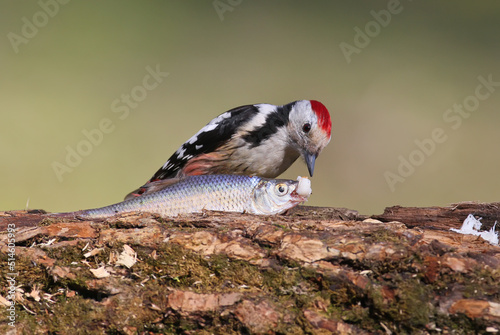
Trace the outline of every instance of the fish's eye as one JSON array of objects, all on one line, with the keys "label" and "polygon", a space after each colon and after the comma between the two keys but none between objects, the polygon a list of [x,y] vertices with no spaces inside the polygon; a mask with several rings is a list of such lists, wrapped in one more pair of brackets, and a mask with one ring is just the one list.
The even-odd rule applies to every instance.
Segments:
[{"label": "fish's eye", "polygon": [[308,133],[311,129],[311,124],[309,123],[305,123],[302,128],[302,130],[304,133]]},{"label": "fish's eye", "polygon": [[286,194],[288,190],[287,184],[281,183],[275,186],[276,193],[281,196]]}]

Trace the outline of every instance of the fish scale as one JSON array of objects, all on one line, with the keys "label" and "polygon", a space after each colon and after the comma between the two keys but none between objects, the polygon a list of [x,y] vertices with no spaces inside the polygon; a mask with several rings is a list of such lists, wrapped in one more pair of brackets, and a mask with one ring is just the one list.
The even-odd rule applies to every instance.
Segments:
[{"label": "fish scale", "polygon": [[242,178],[238,176],[225,175],[215,176],[204,175],[187,178],[158,192],[144,195],[140,197],[112,205],[96,209],[81,211],[80,216],[95,217],[95,218],[114,215],[118,213],[136,211],[157,213],[163,216],[174,216],[180,213],[200,212],[205,209],[210,210],[220,211],[243,212],[251,200],[251,193],[261,180],[261,178],[255,177]]},{"label": "fish scale", "polygon": [[200,212],[207,210],[234,212],[244,212],[256,214],[275,214],[280,213],[306,200],[311,193],[309,179],[299,177],[299,181],[274,179],[237,175],[202,175],[187,177],[157,192],[150,193],[115,204],[99,208],[72,212],[51,214],[58,216],[73,216],[82,218],[95,219],[105,218],[121,213],[137,211],[155,213],[165,217],[175,216],[179,214]]}]

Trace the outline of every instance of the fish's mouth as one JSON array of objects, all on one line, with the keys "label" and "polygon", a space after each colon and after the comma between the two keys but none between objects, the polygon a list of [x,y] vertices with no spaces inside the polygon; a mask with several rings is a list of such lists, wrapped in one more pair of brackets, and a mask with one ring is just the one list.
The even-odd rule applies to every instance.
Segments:
[{"label": "fish's mouth", "polygon": [[308,196],[298,194],[296,190],[294,190],[294,191],[290,193],[291,199],[291,201],[295,203],[299,203],[307,201],[308,197]]},{"label": "fish's mouth", "polygon": [[295,188],[291,193],[292,202],[293,201],[298,203],[306,201],[311,194],[312,192],[311,185],[311,181],[306,177],[297,176],[297,180],[298,182]]}]

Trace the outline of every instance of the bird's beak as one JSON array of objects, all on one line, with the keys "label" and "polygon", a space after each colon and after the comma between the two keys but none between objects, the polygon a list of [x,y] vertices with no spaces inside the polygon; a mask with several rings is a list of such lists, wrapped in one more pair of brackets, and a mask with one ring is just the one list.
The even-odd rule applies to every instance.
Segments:
[{"label": "bird's beak", "polygon": [[310,176],[312,177],[313,175],[315,165],[315,161],[317,156],[315,154],[307,153],[309,152],[305,153],[304,158],[307,165]]}]

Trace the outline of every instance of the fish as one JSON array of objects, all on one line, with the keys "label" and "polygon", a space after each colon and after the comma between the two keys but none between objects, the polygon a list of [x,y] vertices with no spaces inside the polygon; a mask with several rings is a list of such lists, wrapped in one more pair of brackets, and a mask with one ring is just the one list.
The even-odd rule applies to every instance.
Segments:
[{"label": "fish", "polygon": [[160,215],[162,217],[172,217],[182,214],[203,212],[204,210],[247,213],[262,215],[269,215],[280,214],[307,200],[312,191],[309,178],[299,176],[297,180],[261,178],[256,176],[234,175],[197,175],[182,178],[177,182],[159,191],[123,201],[115,204],[99,208],[62,213],[52,213],[56,216],[73,217],[83,219],[103,219],[119,214],[130,212],[147,212]]}]

